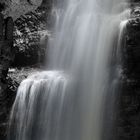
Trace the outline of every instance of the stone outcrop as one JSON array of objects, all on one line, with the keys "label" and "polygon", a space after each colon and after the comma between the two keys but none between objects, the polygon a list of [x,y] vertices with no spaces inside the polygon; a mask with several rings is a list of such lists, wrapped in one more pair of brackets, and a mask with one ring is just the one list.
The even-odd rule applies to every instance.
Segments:
[{"label": "stone outcrop", "polygon": [[126,31],[124,37],[124,45],[122,50],[124,63],[123,64],[123,68],[122,87],[122,91],[120,96],[118,100],[119,107],[119,111],[117,119],[117,136],[116,140],[139,140],[140,138],[140,132],[139,134],[140,128],[140,10],[139,6],[134,5],[134,7],[132,7],[131,18],[128,23]]},{"label": "stone outcrop", "polygon": [[[13,59],[14,54],[13,49],[13,26],[14,28],[13,19],[10,17],[9,17],[4,20],[3,16],[0,14],[0,128],[1,130],[1,125],[4,126],[5,126],[4,123],[1,122],[2,121],[5,119],[5,115],[7,114],[6,99],[6,94],[7,86],[8,86],[6,77],[7,77],[8,70]],[[3,132],[4,131],[0,131],[2,134]]]},{"label": "stone outcrop", "polygon": [[[140,138],[140,84],[140,9],[138,4],[140,0],[132,0],[133,4],[132,5],[131,19],[130,19],[126,29],[126,31],[124,35],[124,45],[122,50],[123,56],[123,76],[121,80],[122,82],[121,86],[122,90],[121,94],[120,95],[117,100],[118,100],[117,104],[118,104],[119,111],[118,111],[116,123],[117,127],[115,130],[115,135],[113,139],[120,140],[139,140]],[[6,108],[10,109],[15,98],[15,93],[20,82],[19,80],[26,78],[28,74],[21,74],[21,71],[17,71],[9,73],[9,77],[7,78],[9,89],[8,87],[7,94],[3,97],[6,98]],[[6,17],[10,15],[14,18],[14,20],[18,18],[21,15],[26,13],[24,12],[29,12],[30,10],[34,10],[37,6],[34,2],[38,2],[38,0],[32,1],[27,2],[29,3],[23,3],[24,7],[18,15],[15,15],[16,11],[20,10],[19,9],[18,7],[23,8],[18,5],[21,2],[18,0],[12,0],[11,2],[15,1],[14,2],[14,8],[11,8],[10,4],[8,4],[7,0],[1,0],[0,3],[4,3],[7,8],[7,9],[3,11],[3,13]],[[2,116],[0,123],[0,138],[1,140],[5,140],[7,120],[8,119],[6,115],[10,112],[8,110],[4,108],[2,111],[6,113],[1,115]],[[18,72],[20,74],[19,78],[17,76]],[[24,11],[26,6],[27,10],[27,11]],[[0,29],[1,31],[1,27],[0,25]],[[40,4],[39,2],[37,5]]]},{"label": "stone outcrop", "polygon": [[13,21],[20,17],[20,16],[25,14],[36,9],[37,9],[37,7],[41,5],[42,1],[42,0],[0,0],[0,138],[1,140],[5,140],[6,136],[6,132],[8,116],[10,109],[14,100],[14,94],[13,96],[11,91],[9,94],[8,84],[7,81],[7,76],[8,70],[14,57],[13,40],[13,34],[14,26]]},{"label": "stone outcrop", "polygon": [[43,0],[1,0],[0,3],[4,5],[4,10],[2,12],[5,17],[12,17],[13,19],[14,20],[15,20],[20,17],[20,16],[25,14],[36,9],[41,5],[42,1]]},{"label": "stone outcrop", "polygon": [[47,43],[48,37],[50,34],[49,35],[48,25],[46,21],[48,13],[50,13],[50,10],[45,8],[40,7],[34,11],[28,13],[23,16],[22,16],[15,21],[14,36],[14,49],[16,50],[15,55],[15,59],[12,65],[14,67],[28,66],[35,65],[41,63],[41,64],[44,62],[46,53]]}]

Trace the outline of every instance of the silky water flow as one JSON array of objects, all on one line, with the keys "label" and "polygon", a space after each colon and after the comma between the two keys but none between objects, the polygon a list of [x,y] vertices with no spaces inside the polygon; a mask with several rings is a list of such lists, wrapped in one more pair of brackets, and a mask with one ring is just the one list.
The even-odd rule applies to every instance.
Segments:
[{"label": "silky water flow", "polygon": [[52,15],[55,19],[55,24],[52,30],[52,35],[49,40],[48,56],[47,61],[47,69],[46,71],[33,74],[21,83],[18,89],[17,96],[11,112],[8,134],[8,140],[105,140],[111,132],[112,123],[109,118],[114,108],[114,97],[118,94],[119,82],[121,75],[122,68],[121,67],[121,47],[122,38],[126,24],[128,22],[130,13],[128,1],[123,0],[66,0],[68,1],[60,0],[53,0]]}]

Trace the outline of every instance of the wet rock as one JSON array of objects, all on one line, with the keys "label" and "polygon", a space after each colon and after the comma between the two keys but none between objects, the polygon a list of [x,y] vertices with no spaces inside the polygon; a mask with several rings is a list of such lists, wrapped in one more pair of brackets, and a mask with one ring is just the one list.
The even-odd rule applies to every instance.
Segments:
[{"label": "wet rock", "polygon": [[19,84],[25,79],[27,78],[27,76],[40,70],[41,69],[36,68],[32,68],[28,67],[26,68],[21,68],[19,69],[15,68],[9,69],[8,75],[7,79],[6,77],[8,87],[5,92],[4,100],[2,100],[2,104],[0,104],[0,140],[6,140],[7,130],[6,132],[8,125],[9,117],[12,106],[15,100],[16,95]]},{"label": "wet rock", "polygon": [[[124,38],[125,46],[123,49],[123,55],[124,59],[123,66],[123,74],[125,78],[122,79],[122,89],[119,101],[119,108],[117,130],[117,138],[115,139],[124,140],[139,140],[140,136],[140,133],[138,133],[140,130],[140,118],[139,120],[140,114],[140,9],[137,3],[135,7],[133,7],[131,14],[131,18],[128,23],[127,28],[127,30]],[[138,2],[139,1],[134,1],[136,2]]]},{"label": "wet rock", "polygon": [[[13,25],[9,24],[9,16],[11,16],[10,18],[13,22],[12,17],[15,21],[16,19],[15,23],[19,24],[17,18],[26,19],[24,15],[30,11],[34,10],[40,5],[42,0],[30,0],[29,3],[25,0],[21,1],[15,0],[0,0],[0,12],[2,12],[6,20],[2,18],[0,21],[0,70],[0,90],[2,91],[0,94],[0,138],[1,140],[5,140],[6,138],[6,131],[9,118],[10,111],[12,106],[15,99],[17,89],[21,81],[21,80],[25,79],[32,70],[30,68],[29,72],[24,72],[24,70],[15,70],[16,73],[12,72],[14,73],[10,72],[8,73],[8,70],[12,61],[13,61],[13,56],[14,56],[16,52],[15,45],[13,49],[13,38],[8,38],[14,35],[11,30],[12,29],[13,31]],[[30,20],[29,21],[31,26],[32,23],[32,27],[34,26],[39,29],[42,29],[40,25],[42,24],[39,22],[38,26],[34,25],[35,23],[37,24],[38,22],[36,21],[42,21],[42,17],[41,15],[41,19],[39,14],[44,15],[46,14],[39,13],[43,11],[37,8],[37,12],[31,12],[31,14],[35,17]],[[32,31],[30,33],[34,32],[36,36],[39,36],[38,31],[40,30],[32,30],[34,28],[30,28]],[[31,46],[30,50],[36,48],[32,43],[32,48]],[[28,25],[23,27],[26,31]],[[5,32],[6,36],[3,37],[2,33]],[[28,13],[28,17],[27,21],[29,19],[30,15]],[[34,51],[30,51],[33,52],[31,54],[35,55]],[[28,33],[28,36],[34,36]],[[4,23],[6,23],[5,26],[3,27]],[[4,31],[3,30],[4,28],[5,27],[6,27]],[[15,50],[14,52],[13,54],[13,50]],[[8,74],[8,78],[7,76],[7,72]],[[28,61],[29,59],[25,60]],[[19,47],[18,44],[17,47]],[[28,52],[30,52],[29,51],[25,51]],[[25,33],[24,31],[23,34]],[[38,40],[37,43],[39,42]]]},{"label": "wet rock", "polygon": [[16,67],[33,65],[37,63],[43,63],[45,59],[47,44],[48,37],[49,35],[48,26],[46,21],[47,15],[47,14],[51,11],[45,8],[39,8],[34,11],[22,16],[15,21],[14,36],[14,47],[16,51],[15,54],[15,59],[12,66]]}]

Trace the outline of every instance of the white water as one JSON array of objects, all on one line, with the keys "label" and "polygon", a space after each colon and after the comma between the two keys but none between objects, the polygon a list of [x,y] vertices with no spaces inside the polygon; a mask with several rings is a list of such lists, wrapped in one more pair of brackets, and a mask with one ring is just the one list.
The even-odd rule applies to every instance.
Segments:
[{"label": "white water", "polygon": [[[11,115],[9,136],[9,140],[102,140],[107,138],[109,134],[108,130],[111,126],[109,120],[105,120],[110,116],[106,116],[104,112],[105,108],[111,112],[115,108],[113,107],[114,94],[118,94],[118,84],[121,73],[121,44],[124,28],[126,26],[130,11],[128,8],[128,3],[124,0],[122,3],[122,0],[69,0],[65,1],[61,0],[55,0],[53,9],[52,10],[52,14],[56,16],[56,22],[53,35],[49,42],[49,49],[47,67],[50,71],[41,72],[30,77],[21,83],[16,98]],[[105,134],[104,128],[108,129]]]}]

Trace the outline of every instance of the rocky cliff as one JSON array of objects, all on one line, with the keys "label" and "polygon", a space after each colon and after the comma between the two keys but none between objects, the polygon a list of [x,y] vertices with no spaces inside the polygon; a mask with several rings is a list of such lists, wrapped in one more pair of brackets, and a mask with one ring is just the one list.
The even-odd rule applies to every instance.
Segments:
[{"label": "rocky cliff", "polygon": [[[131,6],[132,10],[131,14],[131,18],[128,23],[124,35],[122,48],[123,62],[123,76],[121,80],[121,92],[118,98],[116,103],[118,106],[118,112],[117,112],[115,133],[114,137],[110,140],[140,140],[140,132],[139,134],[140,128],[140,0],[132,0]],[[51,1],[44,1],[42,6],[43,7],[28,13],[26,15],[22,16],[15,21],[15,28],[14,37],[15,35],[14,45],[16,49],[16,58],[13,64],[13,67],[17,67],[21,63],[28,66],[36,63],[40,57],[45,48],[44,47],[40,49],[38,42],[40,41],[40,35],[45,34],[49,35],[49,32],[46,32],[47,26],[46,22],[43,18],[46,16],[46,12],[44,13],[45,10],[42,8],[46,8],[50,9]],[[6,98],[7,108],[7,114],[3,116],[2,120],[0,122],[0,139],[3,140],[5,139],[7,122],[7,115],[13,103],[16,94],[15,94],[18,86],[21,81],[18,79],[25,79],[30,72],[28,71],[34,71],[34,69],[27,69],[23,68],[19,69],[13,68],[15,69],[10,69],[7,80],[8,80],[8,88]],[[8,14],[7,9],[4,13],[6,17]],[[49,3],[47,8],[45,2]],[[16,19],[20,14],[13,18]],[[35,60],[33,62],[28,60]],[[16,11],[17,10],[13,10],[13,13]],[[34,58],[35,55],[38,58]],[[29,61],[27,64],[27,60]]]},{"label": "rocky cliff", "polygon": [[29,12],[29,11],[33,11],[34,10],[38,8],[36,7],[38,7],[42,4],[42,0],[1,0],[0,2],[3,6],[2,12],[5,17],[9,17],[9,16],[11,17],[15,20],[20,17],[20,16],[25,14]]},{"label": "rocky cliff", "polygon": [[117,134],[116,140],[139,140],[140,138],[140,89],[140,12],[139,1],[134,1],[138,3],[133,3],[132,6],[131,18],[128,23],[127,26],[124,36],[123,46],[122,50],[123,58],[123,74],[121,88],[121,93],[118,100],[119,110],[117,118],[117,129],[115,133]]}]

